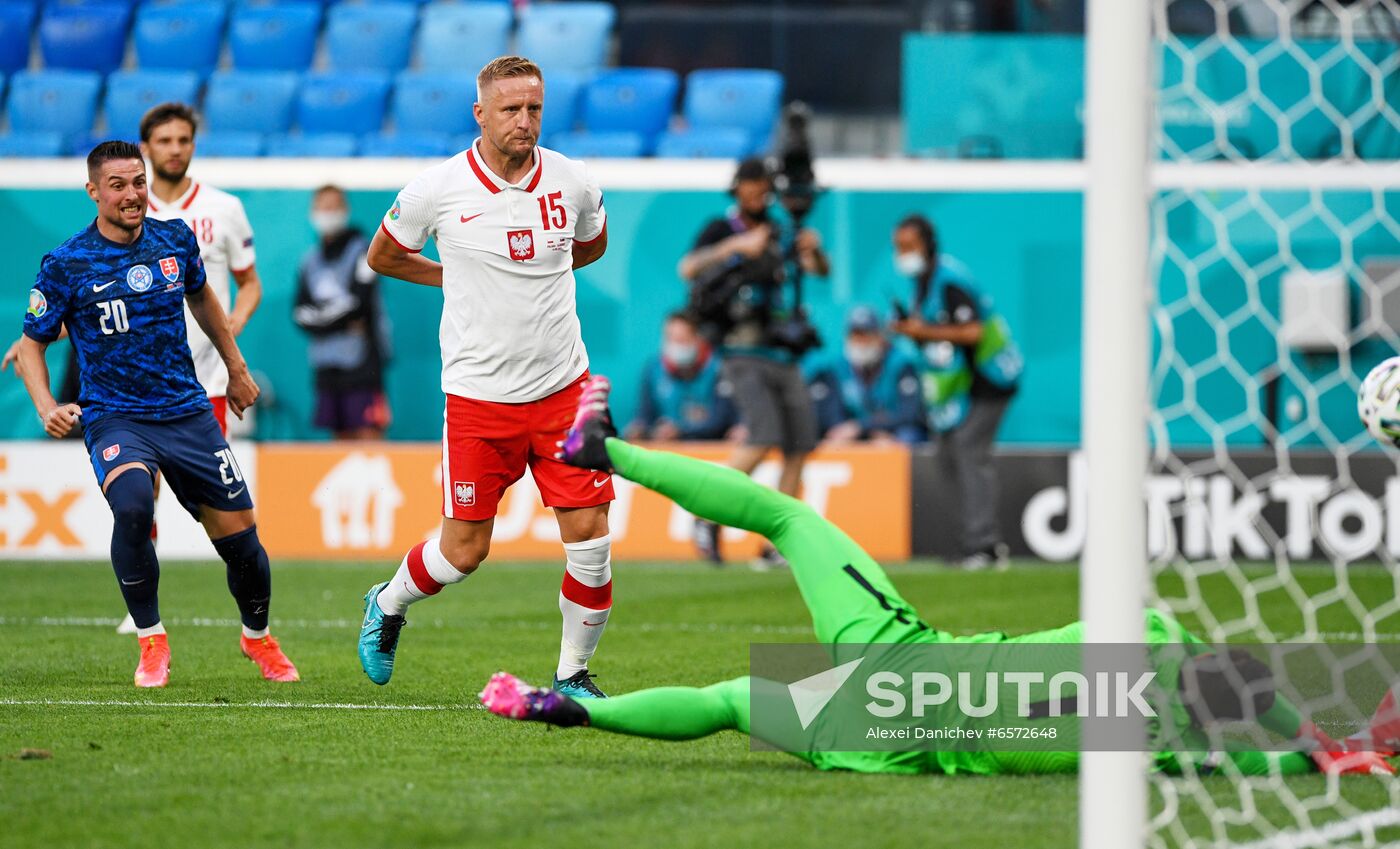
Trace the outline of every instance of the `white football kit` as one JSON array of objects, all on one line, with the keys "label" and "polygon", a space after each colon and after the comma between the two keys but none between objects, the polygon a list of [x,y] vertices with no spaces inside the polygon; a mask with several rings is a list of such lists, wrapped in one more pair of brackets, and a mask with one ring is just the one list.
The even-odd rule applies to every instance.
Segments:
[{"label": "white football kit", "polygon": [[[148,215],[159,220],[182,219],[189,225],[196,236],[205,270],[207,281],[227,314],[231,307],[230,271],[243,271],[255,265],[253,233],[240,200],[231,194],[193,180],[183,197],[168,204],[151,196],[148,200]],[[228,374],[223,361],[186,306],[186,318],[189,342],[198,380],[211,397],[222,397],[227,393]]]},{"label": "white football kit", "polygon": [[601,192],[582,164],[542,147],[535,147],[535,165],[517,184],[509,184],[488,169],[479,152],[479,138],[469,149],[422,173],[402,190],[382,222],[382,230],[402,248],[415,253],[434,237],[443,267],[444,306],[440,326],[443,392],[465,398],[494,402],[525,403],[547,397],[578,379],[589,368],[577,314],[572,250],[574,242],[589,243],[603,234],[606,216]]}]

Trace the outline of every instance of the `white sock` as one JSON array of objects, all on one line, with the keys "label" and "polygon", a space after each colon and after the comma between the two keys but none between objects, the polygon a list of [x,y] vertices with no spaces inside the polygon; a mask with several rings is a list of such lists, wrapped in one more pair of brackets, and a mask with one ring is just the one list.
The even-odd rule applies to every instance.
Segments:
[{"label": "white sock", "polygon": [[251,640],[260,639],[269,635],[270,629],[266,628],[258,630],[252,629],[245,625],[242,628],[243,636]]},{"label": "white sock", "polygon": [[138,628],[136,632],[139,640],[153,635],[162,635],[166,634],[166,630],[161,622],[157,622],[155,625],[145,628]]},{"label": "white sock", "polygon": [[432,538],[416,546],[406,555],[394,576],[378,595],[377,602],[386,615],[403,615],[408,606],[439,592],[443,586],[463,581],[468,574],[457,570],[441,553],[438,538]]},{"label": "white sock", "polygon": [[610,535],[578,543],[565,543],[566,572],[558,599],[563,621],[560,657],[556,673],[557,680],[563,680],[586,668],[596,649],[605,627],[612,605],[612,592],[610,556]]}]

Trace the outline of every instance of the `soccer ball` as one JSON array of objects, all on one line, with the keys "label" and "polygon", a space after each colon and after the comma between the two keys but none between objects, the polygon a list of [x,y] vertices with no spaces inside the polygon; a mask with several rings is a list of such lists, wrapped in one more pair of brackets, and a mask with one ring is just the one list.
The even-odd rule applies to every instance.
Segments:
[{"label": "soccer ball", "polygon": [[1400,447],[1400,357],[1391,357],[1376,365],[1364,380],[1358,396],[1358,415],[1371,435],[1384,444]]}]

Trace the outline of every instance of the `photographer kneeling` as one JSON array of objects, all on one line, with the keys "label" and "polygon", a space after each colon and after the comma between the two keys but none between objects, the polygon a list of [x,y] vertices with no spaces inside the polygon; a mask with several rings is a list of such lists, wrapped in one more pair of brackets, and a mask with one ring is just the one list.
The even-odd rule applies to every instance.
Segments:
[{"label": "photographer kneeling", "polygon": [[[729,465],[749,475],[770,449],[779,448],[784,459],[778,490],[797,496],[803,464],[819,439],[815,413],[797,362],[801,354],[820,343],[813,328],[804,319],[796,293],[784,284],[805,272],[825,276],[830,267],[816,231],[786,225],[785,215],[772,203],[773,179],[763,159],[751,158],[739,164],[730,190],[736,202],[727,215],[706,224],[691,251],[681,260],[679,272],[691,285],[690,313],[720,348],[725,378],[730,382],[748,440],[731,457]],[[705,557],[722,563],[717,526],[697,520],[696,541]],[[781,565],[781,555],[767,546],[761,559],[763,566]]]}]

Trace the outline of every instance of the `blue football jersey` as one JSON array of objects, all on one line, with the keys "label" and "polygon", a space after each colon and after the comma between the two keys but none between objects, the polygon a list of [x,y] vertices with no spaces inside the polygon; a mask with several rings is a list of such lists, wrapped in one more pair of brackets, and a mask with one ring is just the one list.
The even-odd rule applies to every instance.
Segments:
[{"label": "blue football jersey", "polygon": [[140,420],[169,420],[211,408],[206,394],[196,377],[188,342],[184,310],[184,296],[205,286],[205,275],[195,237],[186,222],[145,219],[141,236],[132,245],[119,245],[102,236],[94,223],[45,256],[30,295],[23,333],[38,342],[53,342],[65,323],[76,351],[80,378],[79,404],[87,421],[112,413]]}]

